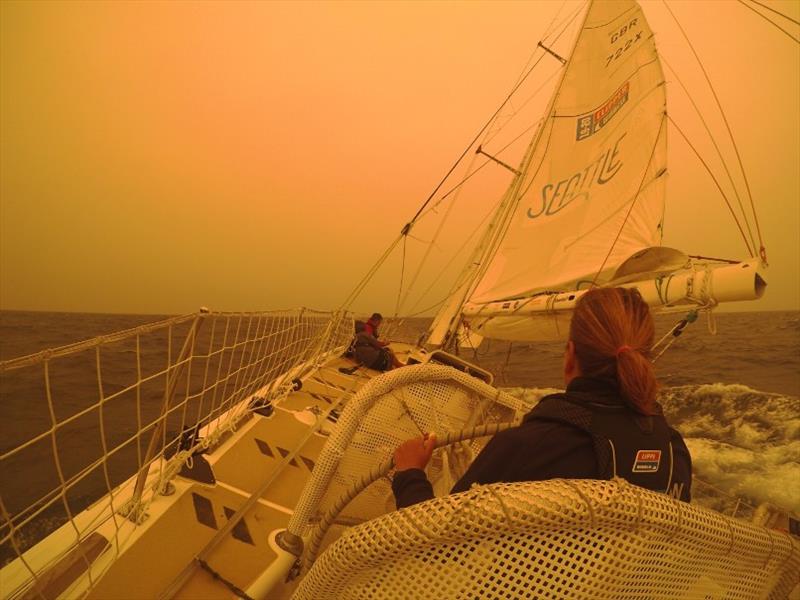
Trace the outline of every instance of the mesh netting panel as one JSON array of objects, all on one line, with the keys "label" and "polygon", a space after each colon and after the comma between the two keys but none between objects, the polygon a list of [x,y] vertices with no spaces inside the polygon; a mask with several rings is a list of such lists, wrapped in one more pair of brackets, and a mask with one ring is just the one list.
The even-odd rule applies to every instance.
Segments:
[{"label": "mesh netting panel", "polygon": [[600,599],[707,598],[746,599],[787,597],[800,573],[800,544],[789,535],[725,517],[717,513],[617,480],[609,481],[567,480],[477,486],[467,492],[432,500],[378,518],[348,530],[322,554],[302,582],[293,599],[474,598],[540,598],[544,597]]},{"label": "mesh netting panel", "polygon": [[[0,421],[8,423],[26,422],[24,427],[7,426],[0,454],[0,565],[21,556],[28,548],[65,523],[74,534],[74,545],[49,546],[51,556],[36,563],[22,557],[21,578],[12,580],[4,571],[3,591],[20,589],[41,578],[50,566],[49,560],[65,555],[110,522],[114,544],[124,545],[125,537],[119,533],[128,520],[140,520],[154,497],[195,453],[213,446],[250,414],[251,405],[281,399],[292,390],[292,380],[339,354],[352,338],[353,320],[348,314],[301,310],[252,313],[202,313],[172,318],[17,359],[0,362]],[[79,514],[96,501],[107,508],[99,517],[79,522]]]},{"label": "mesh netting panel", "polygon": [[[449,367],[434,365],[415,365],[392,371],[369,382],[349,401],[339,420],[338,425],[319,457],[311,479],[304,490],[289,527],[290,531],[301,535],[306,524],[328,508],[346,490],[387,458],[402,441],[433,431],[440,435],[482,423],[511,421],[526,408],[521,401],[503,393],[475,378]],[[444,492],[448,491],[453,480],[461,475],[473,456],[475,450],[466,445],[460,445],[446,455],[437,453],[428,473]],[[387,479],[372,485],[341,514],[343,518],[371,518],[394,508]]]},{"label": "mesh netting panel", "polygon": [[[402,441],[433,431],[439,434],[450,431],[457,431],[478,423],[484,423],[491,400],[469,392],[450,382],[440,381],[401,387],[379,397],[359,425],[346,451],[343,455],[317,511],[324,511],[355,482],[372,468],[390,456]],[[453,484],[463,473],[473,458],[472,453],[466,454],[461,445],[449,453],[446,449],[438,450],[427,471],[430,479],[441,494],[448,493]],[[340,514],[344,518],[368,519],[395,509],[389,481],[386,477],[365,490]],[[513,418],[513,410],[494,411],[504,422]]]}]

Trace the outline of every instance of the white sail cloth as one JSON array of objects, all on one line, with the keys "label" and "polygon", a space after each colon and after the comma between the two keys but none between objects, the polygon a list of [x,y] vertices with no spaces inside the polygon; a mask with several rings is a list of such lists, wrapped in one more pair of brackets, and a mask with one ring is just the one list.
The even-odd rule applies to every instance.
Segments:
[{"label": "white sail cloth", "polygon": [[660,245],[665,189],[666,141],[664,80],[652,33],[639,6],[631,0],[609,0],[591,5],[539,139],[522,168],[521,180],[506,232],[490,252],[490,262],[468,301],[477,304],[526,296],[540,291],[577,289],[589,284],[603,264],[600,282],[607,280],[616,267],[641,248]]}]

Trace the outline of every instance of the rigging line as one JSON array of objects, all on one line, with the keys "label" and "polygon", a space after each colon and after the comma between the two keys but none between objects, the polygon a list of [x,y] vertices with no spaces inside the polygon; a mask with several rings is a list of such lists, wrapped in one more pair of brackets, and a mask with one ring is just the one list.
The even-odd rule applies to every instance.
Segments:
[{"label": "rigging line", "polygon": [[[580,15],[582,11],[578,10],[565,25],[560,32],[559,31],[554,40],[554,41],[559,39],[569,28],[573,21]],[[544,54],[542,54],[533,66],[522,78],[519,83],[509,95],[509,99],[511,97],[528,76],[532,73],[534,68],[539,64],[544,56]],[[480,269],[476,271],[468,262],[466,269],[471,272],[475,272],[474,278],[475,276],[476,278],[479,274]],[[524,162],[530,162],[530,157],[529,153],[532,152],[532,149],[534,142],[531,142],[531,147],[528,152],[523,159]],[[500,207],[504,206],[509,200],[505,195],[501,202]],[[462,284],[462,287],[466,286],[470,280],[466,279],[464,284]],[[478,249],[482,248],[483,241],[479,243]],[[502,104],[496,113],[497,115],[502,108],[503,106]],[[494,243],[491,238],[489,238],[488,243]],[[493,117],[494,118],[488,122],[492,123],[496,117]],[[563,80],[564,71],[561,71]],[[537,135],[541,135],[541,130]],[[583,22],[580,26],[583,27]],[[480,267],[480,264],[479,267],[485,269],[485,267]],[[573,51],[574,49],[574,44],[573,45]],[[516,182],[514,185],[517,186]],[[490,226],[490,231],[492,228]],[[471,274],[470,277],[473,277]],[[577,44],[576,40],[575,44]],[[467,293],[465,290],[465,294]],[[585,23],[585,16],[584,21]]]},{"label": "rigging line", "polygon": [[[493,163],[491,160],[487,159],[478,167],[467,175],[458,183],[449,190],[431,207],[426,212],[423,216],[436,208],[448,197],[455,192],[471,178],[486,166]],[[497,151],[496,155],[498,156],[530,131],[541,124],[544,118],[529,126],[513,139]]]},{"label": "rigging line", "polygon": [[355,300],[375,273],[382,265],[403,237],[400,233],[384,252],[348,296],[339,308],[339,310],[345,309],[351,305]]},{"label": "rigging line", "polygon": [[[566,0],[564,0],[548,26],[545,30],[542,39],[545,40],[561,25],[554,27],[555,22],[566,4]],[[528,58],[519,75],[515,84],[520,82],[526,70],[533,60],[539,48],[538,44],[533,50]],[[504,126],[501,126],[492,136],[483,143],[487,143],[492,139],[501,131]],[[510,116],[509,121],[516,114],[519,112],[519,108]]]},{"label": "rigging line", "polygon": [[[488,136],[482,145],[485,146],[491,143],[513,119],[518,114],[541,92],[560,71],[560,68],[552,72],[550,76],[543,80],[541,85],[526,99],[523,102],[509,117],[505,124],[500,127],[492,134]],[[541,116],[538,121],[539,123],[545,118]],[[509,143],[501,151],[508,147]],[[519,135],[514,141],[520,137]]]},{"label": "rigging line", "polygon": [[361,292],[367,283],[387,258],[390,253],[399,242],[402,236],[398,236],[395,240],[373,266],[369,269],[367,273],[357,285],[342,305],[343,308],[349,305]]},{"label": "rigging line", "polygon": [[[440,271],[439,277],[433,280],[426,290],[422,294],[415,303],[411,306],[409,310],[414,310],[418,304],[422,301],[440,279],[450,266],[473,239],[477,232],[483,229],[484,224],[497,210],[501,200],[494,204],[464,241],[462,245],[454,252],[449,260]],[[454,294],[456,290],[465,282],[458,279],[451,288],[445,300],[436,304],[441,304]],[[465,270],[462,267],[462,272]]]},{"label": "rigging line", "polygon": [[[507,99],[507,102],[511,98],[516,91],[522,84],[525,80],[533,71],[533,70],[541,61],[544,55],[542,55],[537,60],[530,70],[527,71],[524,76],[519,79],[518,85],[516,85]],[[566,22],[565,26],[561,30],[555,37],[554,41],[559,39],[567,30],[576,17],[580,14],[582,9],[579,8]],[[496,123],[497,119],[496,115],[502,110],[503,106],[502,104],[498,109],[495,114],[484,127],[485,130],[491,123]],[[457,281],[457,285],[454,289],[460,287],[465,283]],[[429,290],[426,290],[425,294],[416,302],[418,302],[427,294]],[[439,188],[443,184],[444,180],[438,186]],[[547,84],[544,82],[541,87],[545,87],[543,86]],[[410,224],[406,226],[406,231],[410,225]],[[424,208],[424,204],[420,210],[420,211]],[[431,198],[430,198],[425,203],[429,202]],[[418,214],[415,218],[416,219],[419,214],[419,211]],[[459,161],[462,159],[460,157]],[[434,194],[435,192],[437,190],[434,190]],[[439,203],[442,201],[440,199]],[[469,269],[469,266],[466,268]],[[490,134],[485,134],[488,135]]]},{"label": "rigging line", "polygon": [[398,294],[396,304],[394,317],[397,318],[399,313],[402,291],[403,287],[406,258],[407,240],[407,236],[403,236],[402,256],[401,261],[400,284],[398,290]]},{"label": "rigging line", "polygon": [[[430,246],[416,271],[415,275],[413,276],[412,281],[409,285],[405,296],[402,300],[401,304],[405,304],[411,291],[417,280],[423,267],[429,256],[431,247]],[[550,79],[560,71],[556,71],[545,79],[539,87],[530,97],[525,100],[519,110],[532,100],[547,84]],[[518,83],[507,99],[507,103],[519,87],[530,74],[540,61],[542,57],[540,57],[529,71],[520,76]],[[434,236],[434,241],[438,238],[444,225],[444,221],[449,217],[450,209],[451,211],[455,203],[451,203],[447,213],[440,224]],[[453,192],[457,190],[459,186],[455,186],[446,194],[435,203],[433,207],[424,213],[423,216],[427,214],[436,207],[448,196]],[[502,152],[515,142],[532,128],[536,126],[536,124],[534,124],[521,133],[500,150]],[[561,32],[556,36],[555,41],[563,34],[580,11],[579,9],[571,17],[567,26],[563,28]],[[425,203],[429,202],[438,189],[439,189],[449,175],[449,173],[439,185],[432,195]],[[473,174],[482,168],[486,163],[482,165],[460,183],[462,184]],[[467,170],[469,170],[477,158],[474,156]],[[493,117],[487,124],[484,129],[491,123],[497,120]],[[412,220],[412,224],[420,215],[419,210],[417,214]],[[535,49],[528,61],[528,65],[536,51]],[[404,229],[405,235],[408,235],[408,226]],[[512,116],[514,116],[520,111],[516,110]],[[498,108],[498,113],[502,108],[502,104],[499,110]],[[489,136],[488,132],[485,136]],[[463,154],[459,161],[463,158]],[[398,312],[399,310],[399,304],[398,306]]]},{"label": "rigging line", "polygon": [[[552,33],[561,28],[560,32],[552,41],[553,44],[559,39],[577,17],[584,9],[588,1],[582,5],[579,5],[572,13],[567,15],[557,27],[552,26],[566,3],[564,1],[548,27],[542,39],[542,41],[552,44],[547,39]],[[564,68],[563,62],[552,74],[542,81],[542,84],[517,108],[509,116],[505,124],[501,126],[493,133],[489,134],[483,145],[490,143],[526,105],[530,103],[553,78]],[[557,57],[558,56],[542,44],[541,40],[529,59],[528,64],[537,51],[540,47]]]},{"label": "rigging line", "polygon": [[[480,366],[478,351],[473,343],[470,334],[469,336],[470,331],[466,329],[466,341],[469,345],[469,346],[473,353],[473,361]],[[461,327],[464,328],[463,321]],[[458,340],[456,341],[457,345],[458,345]]]},{"label": "rigging line", "polygon": [[[553,17],[550,23],[545,30],[542,39],[544,40],[555,31],[559,27],[554,27],[555,22],[566,4],[566,0],[563,0],[558,10]],[[523,74],[533,60],[535,55],[539,48],[537,45],[532,51],[521,71],[516,82],[519,82]]]},{"label": "rigging line", "polygon": [[[506,122],[498,127],[495,132],[489,131],[482,145],[490,143],[530,101],[541,90],[537,90],[533,95],[523,102],[519,108],[512,107],[512,113],[506,118]],[[548,37],[562,26],[565,22],[570,21],[584,8],[580,6],[575,10],[573,15],[568,15],[559,25],[554,27],[554,25],[560,14],[566,4],[566,0],[561,5],[543,34],[542,40],[546,41]],[[520,82],[522,75],[530,64],[540,47],[545,47],[540,43],[534,48],[516,82]],[[559,72],[560,66],[551,76],[546,79],[544,83],[540,88],[555,75]],[[499,116],[496,122],[500,121]]]},{"label": "rigging line", "polygon": [[[414,223],[433,198],[444,183],[460,163],[481,136],[496,118],[519,88],[547,54],[543,52],[534,63],[512,88],[511,92],[507,96],[493,114],[475,136],[459,157],[451,167],[410,221],[410,223]],[[554,41],[561,37],[568,27],[569,22],[556,37]],[[579,10],[572,18],[569,23],[579,14]]]},{"label": "rigging line", "polygon": [[662,56],[662,62],[667,65],[686,94],[700,119],[722,163],[737,200],[747,228],[753,248],[755,248],[756,244],[753,235],[744,207],[731,173],[719,147],[708,125],[696,103],[676,71],[666,59]]},{"label": "rigging line", "polygon": [[760,227],[749,183],[736,142],[720,101],[706,70],[701,61],[695,49],[677,18],[665,0],[662,1],[680,30],[697,61],[703,73],[716,102],[721,115],[725,124],[732,143],[745,184],[748,196],[750,201],[760,245],[760,254],[763,261],[766,262],[766,254],[760,229]]},{"label": "rigging line", "polygon": [[409,314],[403,318],[411,318],[416,317],[434,309],[439,307],[447,301],[449,297],[449,294],[448,296],[428,307],[415,313]]},{"label": "rigging line", "polygon": [[757,0],[749,0],[753,3],[774,13],[792,22],[797,25],[800,25],[800,21],[796,20],[795,19],[772,8],[762,3]]},{"label": "rigging line", "polygon": [[558,9],[554,15],[546,29],[544,30],[543,39],[545,39],[556,29],[555,24],[562,11],[566,5],[566,0],[563,0],[560,5]]},{"label": "rigging line", "polygon": [[512,89],[500,106],[492,115],[489,119],[474,137],[429,196],[410,221],[410,223],[414,223],[452,173],[486,130],[494,121],[516,91],[539,63],[545,54],[542,55]]},{"label": "rigging line", "polygon": [[710,168],[688,138],[673,119],[668,114],[667,117],[670,122],[680,134],[695,154],[711,177],[729,209],[734,220],[741,234],[746,246],[748,253],[751,257],[755,255],[755,249],[751,249],[748,243],[748,240],[728,199]]},{"label": "rigging line", "polygon": [[[741,0],[737,0],[744,6],[778,29],[791,39],[796,43],[800,43],[800,39],[796,38],[789,32],[779,25],[752,7]],[[800,24],[799,23],[777,11],[773,11],[796,23]],[[761,4],[755,3],[765,8],[770,8]]]},{"label": "rigging line", "polygon": [[666,121],[667,115],[664,113],[656,136],[652,147],[651,152],[643,172],[637,191],[613,242],[607,254],[592,281],[590,287],[594,287],[599,276],[606,264],[629,218],[643,185],[652,162],[655,152],[659,145],[659,141]]},{"label": "rigging line", "polygon": [[[560,27],[571,24],[574,20],[586,7],[589,2],[587,1],[577,7],[571,14],[567,15],[557,27],[553,28],[554,31]],[[542,41],[547,41],[547,37],[552,33],[551,31],[544,36]],[[563,34],[563,29],[562,32],[557,35],[553,40],[553,42],[557,41],[558,37]]]},{"label": "rigging line", "polygon": [[419,242],[425,244],[434,244],[435,240],[435,239],[429,240],[431,241],[426,241],[421,238],[414,236],[409,233],[405,235],[406,240],[407,239],[411,239]]},{"label": "rigging line", "polygon": [[741,0],[738,0],[740,4],[741,4],[775,27],[796,43],[800,43],[800,39],[796,38],[790,33],[782,27],[758,11],[751,6],[745,3]]},{"label": "rigging line", "polygon": [[[419,263],[406,292],[401,304],[405,305],[425,265],[426,265],[435,244],[438,240],[444,227],[450,216],[456,204],[457,199],[454,199],[448,206],[444,215],[440,221],[432,239]],[[475,163],[477,159],[477,155],[473,155],[467,168],[469,170]],[[441,203],[441,200],[434,205],[436,206]],[[399,312],[399,304],[398,309]]]}]

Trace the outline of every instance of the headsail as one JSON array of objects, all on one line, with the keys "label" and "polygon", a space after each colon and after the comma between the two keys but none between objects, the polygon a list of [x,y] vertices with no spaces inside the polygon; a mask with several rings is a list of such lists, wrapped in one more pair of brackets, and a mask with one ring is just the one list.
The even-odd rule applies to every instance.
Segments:
[{"label": "headsail", "polygon": [[601,281],[632,254],[644,248],[661,244],[661,224],[664,207],[666,161],[665,92],[664,79],[652,33],[639,6],[632,0],[592,2],[539,141],[525,164],[512,219],[471,299],[474,304],[523,297],[540,291],[577,289],[590,283],[602,265]]}]

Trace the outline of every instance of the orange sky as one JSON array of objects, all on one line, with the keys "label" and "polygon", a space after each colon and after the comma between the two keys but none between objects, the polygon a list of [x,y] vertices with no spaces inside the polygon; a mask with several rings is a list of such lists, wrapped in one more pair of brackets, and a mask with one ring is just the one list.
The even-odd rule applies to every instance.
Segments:
[{"label": "orange sky", "polygon": [[[187,313],[202,305],[221,310],[337,306],[409,219],[510,88],[561,3],[487,2],[7,2],[0,3],[0,308],[143,313]],[[712,75],[736,136],[757,205],[770,260],[768,297],[748,309],[800,308],[800,97],[798,45],[735,2],[670,3]],[[682,141],[671,131],[666,243],[692,252],[744,258],[743,246],[713,186],[688,157]],[[661,3],[647,2],[644,7],[662,52],[677,69],[692,64]],[[399,252],[355,306],[356,310],[393,312],[400,272]],[[701,129],[680,102],[681,91],[666,69],[671,113],[696,134]],[[471,213],[483,215],[499,191],[476,204],[454,209],[455,220],[467,227]],[[420,227],[406,251],[415,256],[433,232]],[[796,19],[800,17],[800,1],[768,3]],[[440,261],[449,257],[464,232],[434,250]],[[485,176],[484,188],[509,181],[499,167]],[[680,75],[709,107],[696,73]],[[444,281],[428,298],[433,303],[445,291]],[[782,22],[796,38],[799,27]]]}]

